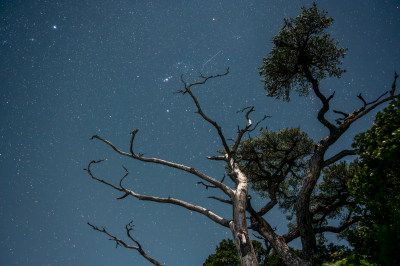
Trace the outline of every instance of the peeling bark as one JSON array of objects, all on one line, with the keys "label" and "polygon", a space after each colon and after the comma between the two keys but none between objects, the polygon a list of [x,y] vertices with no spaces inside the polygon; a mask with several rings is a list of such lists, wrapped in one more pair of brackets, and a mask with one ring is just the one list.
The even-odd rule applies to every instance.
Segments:
[{"label": "peeling bark", "polygon": [[238,181],[237,188],[232,198],[233,216],[233,220],[229,224],[239,254],[242,266],[254,266],[258,265],[256,254],[249,235],[246,217],[246,209],[248,193],[248,183],[247,178],[240,170],[236,162],[232,158],[230,163],[233,173]]}]

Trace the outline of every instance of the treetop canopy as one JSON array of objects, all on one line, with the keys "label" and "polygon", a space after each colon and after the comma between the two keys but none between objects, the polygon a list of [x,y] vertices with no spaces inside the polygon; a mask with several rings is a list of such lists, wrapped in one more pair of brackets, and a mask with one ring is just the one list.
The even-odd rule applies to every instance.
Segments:
[{"label": "treetop canopy", "polygon": [[327,11],[318,9],[315,3],[309,8],[302,8],[301,14],[294,18],[284,19],[284,25],[278,34],[272,40],[274,45],[268,57],[263,59],[263,64],[259,69],[259,73],[263,78],[264,86],[268,96],[277,98],[286,101],[290,101],[290,91],[293,89],[301,95],[308,95],[310,88],[310,84],[314,81],[318,81],[328,76],[340,77],[345,71],[339,67],[341,63],[340,59],[345,57],[347,49],[338,47],[338,41],[335,41],[329,34],[325,32],[333,22],[333,18],[327,16]]}]

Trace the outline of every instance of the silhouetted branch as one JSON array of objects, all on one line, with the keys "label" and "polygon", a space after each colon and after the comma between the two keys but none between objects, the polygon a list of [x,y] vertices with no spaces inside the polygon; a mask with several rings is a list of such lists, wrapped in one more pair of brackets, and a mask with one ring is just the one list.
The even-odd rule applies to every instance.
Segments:
[{"label": "silhouetted branch", "polygon": [[[329,232],[336,233],[340,233],[352,225],[360,221],[361,217],[359,216],[354,216],[347,219],[344,221],[338,226],[337,227],[333,226],[322,226],[318,227],[313,230],[315,234],[320,233]],[[300,234],[297,228],[296,228],[287,233],[282,236],[285,240],[286,243],[289,243],[300,236]]]},{"label": "silhouetted branch", "polygon": [[344,117],[342,117],[335,119],[336,122],[339,126],[342,122],[343,121],[344,121],[349,114],[341,111],[335,110],[332,111],[335,113],[340,114]]},{"label": "silhouetted branch", "polygon": [[198,100],[191,90],[192,87],[205,84],[209,79],[211,79],[225,76],[229,74],[229,69],[228,67],[226,71],[224,74],[220,74],[208,76],[203,76],[205,75],[200,74],[201,81],[189,84],[188,84],[183,80],[183,76],[181,76],[181,81],[184,85],[184,90],[179,90],[174,93],[180,93],[184,95],[184,94],[188,93],[191,97],[195,104],[197,108],[197,113],[201,115],[203,119],[210,123],[217,131],[224,148],[227,154],[230,154],[230,150],[228,145],[227,144],[226,140],[221,128],[218,123],[207,116],[203,111],[198,101]]},{"label": "silhouetted branch", "polygon": [[396,73],[398,72],[395,72],[394,79],[394,81],[393,81],[390,93],[391,96],[395,96],[394,95],[396,88],[396,84],[397,78],[400,76]]},{"label": "silhouetted branch", "polygon": [[274,207],[277,203],[277,199],[275,197],[273,198],[265,205],[258,211],[257,210],[258,215],[262,216],[264,215]]},{"label": "silhouetted branch", "polygon": [[[91,170],[91,165],[97,163],[103,162],[105,160],[100,160],[96,161],[92,160],[88,165],[87,169],[82,169],[86,171],[87,171],[91,178],[109,186],[119,191],[125,191],[125,189],[121,187],[118,187],[110,183],[109,182],[102,179],[98,178],[95,176],[93,174]],[[125,177],[127,174],[124,176]]]},{"label": "silhouetted branch", "polygon": [[[343,121],[342,125],[341,123],[339,130],[344,131],[354,122],[365,115],[378,106],[399,96],[399,94],[395,95],[396,89],[396,83],[398,76],[398,75],[395,71],[394,80],[391,89],[390,93],[387,91],[378,96],[375,100],[368,102],[367,102],[361,94],[357,95],[358,98],[362,101],[363,105],[362,107],[348,114],[344,118],[338,119]],[[386,95],[389,93],[388,97]]]},{"label": "silhouetted branch", "polygon": [[314,229],[315,233],[327,232],[340,233],[347,228],[361,220],[361,216],[354,216],[349,219],[344,221],[338,226],[337,227],[331,226],[322,226],[318,228]]},{"label": "silhouetted branch", "polygon": [[133,221],[132,221],[125,226],[127,235],[137,246],[133,246],[128,244],[124,241],[113,235],[108,232],[104,227],[100,228],[95,226],[88,222],[87,224],[94,230],[105,234],[111,238],[109,240],[115,241],[116,245],[116,247],[121,246],[126,247],[124,248],[136,250],[146,259],[150,262],[155,265],[161,266],[164,264],[162,264],[148,255],[142,248],[139,242],[132,237],[131,232],[132,230],[133,232]]},{"label": "silhouetted branch", "polygon": [[223,161],[227,161],[227,156],[207,156],[206,158],[210,160]]},{"label": "silhouetted branch", "polygon": [[317,97],[318,97],[323,105],[319,111],[317,117],[320,122],[326,127],[329,129],[330,133],[333,133],[336,129],[336,127],[328,121],[325,117],[325,114],[330,110],[329,101],[334,97],[335,93],[331,94],[327,99],[321,92],[319,86],[319,81],[314,78],[313,77],[310,71],[310,69],[306,68],[304,69],[307,80],[307,81],[311,83],[312,84],[312,88]]},{"label": "silhouetted branch", "polygon": [[357,99],[358,98],[362,101],[364,106],[368,105],[367,104],[367,103],[362,96],[361,92],[360,94],[357,95]]},{"label": "silhouetted branch", "polygon": [[355,155],[357,151],[356,149],[352,150],[343,150],[337,154],[328,159],[324,161],[324,167],[325,167],[334,163],[347,156],[351,155]]},{"label": "silhouetted branch", "polygon": [[233,201],[224,199],[217,197],[213,196],[209,196],[208,198],[217,200],[224,203],[231,204],[233,203],[231,202]]}]

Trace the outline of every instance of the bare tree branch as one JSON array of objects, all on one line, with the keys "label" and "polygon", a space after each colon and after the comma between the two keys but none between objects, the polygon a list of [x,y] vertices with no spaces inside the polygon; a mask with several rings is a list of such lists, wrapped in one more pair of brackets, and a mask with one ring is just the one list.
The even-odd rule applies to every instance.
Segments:
[{"label": "bare tree branch", "polygon": [[[91,177],[93,179],[109,186],[119,191],[125,191],[125,189],[121,187],[118,187],[110,183],[109,182],[102,179],[98,178],[95,176],[93,174],[91,170],[91,165],[97,163],[103,162],[105,160],[97,160],[99,161],[92,160],[88,165],[87,169],[82,169],[84,170],[88,172],[88,173]],[[122,180],[126,175],[121,179]],[[124,197],[126,197],[125,195]],[[121,182],[120,183],[121,185]]]},{"label": "bare tree branch", "polygon": [[[214,185],[210,185],[205,183],[201,181],[200,181],[196,183],[198,184],[202,184],[201,185],[205,186],[205,187],[208,191],[208,188],[216,188],[218,187]],[[223,183],[225,178],[225,174],[220,182]]]},{"label": "bare tree branch", "polygon": [[112,240],[116,242],[116,247],[121,246],[126,247],[124,248],[136,250],[146,259],[150,262],[155,265],[161,266],[164,264],[162,264],[148,255],[142,248],[139,242],[132,237],[131,232],[132,230],[133,232],[133,226],[132,221],[125,226],[127,235],[136,245],[137,246],[133,246],[126,243],[126,242],[111,234],[103,227],[100,229],[101,228],[95,226],[88,222],[87,224],[95,230],[105,234],[109,236],[111,238],[108,240]]},{"label": "bare tree branch", "polygon": [[105,143],[112,148],[118,153],[125,156],[144,162],[154,163],[163,165],[188,172],[214,185],[222,190],[226,194],[230,197],[233,195],[233,190],[228,186],[211,177],[210,177],[191,167],[186,166],[181,164],[174,163],[164,160],[156,158],[147,158],[140,154],[138,155],[135,154],[132,147],[134,138],[138,131],[138,129],[132,130],[131,144],[130,148],[131,152],[130,154],[120,150],[113,144],[109,141],[97,135],[92,136],[91,139],[98,139]]},{"label": "bare tree branch", "polygon": [[[83,170],[87,171],[92,178],[93,179],[109,186],[117,190],[126,193],[122,196],[116,199],[121,199],[126,197],[130,195],[140,200],[157,202],[160,203],[167,203],[180,206],[192,211],[194,211],[204,215],[215,222],[225,227],[229,227],[229,221],[223,218],[209,210],[201,206],[192,204],[181,200],[170,197],[166,198],[157,197],[153,196],[142,195],[137,193],[133,191],[122,187],[118,187],[105,180],[95,177],[92,172],[90,168],[93,163],[98,163],[103,161],[101,160],[99,161],[93,161],[89,163],[88,168]],[[120,184],[121,184],[126,175],[121,179]]]},{"label": "bare tree branch", "polygon": [[257,212],[258,215],[262,216],[266,214],[268,212],[277,204],[277,200],[275,196],[274,198],[273,198],[265,205],[259,210]]},{"label": "bare tree branch", "polygon": [[[320,233],[329,232],[336,233],[340,233],[352,225],[360,221],[361,217],[359,216],[354,216],[347,219],[340,224],[340,225],[336,227],[332,226],[321,226],[313,229],[315,234]],[[283,239],[284,238],[286,243],[289,243],[294,240],[300,236],[300,234],[297,228],[292,230],[286,234],[283,235]]]},{"label": "bare tree branch", "polygon": [[231,204],[233,203],[231,202],[233,201],[224,199],[217,197],[213,196],[209,196],[208,198],[217,200],[224,203]]},{"label": "bare tree branch", "polygon": [[343,121],[344,121],[349,114],[341,111],[335,110],[333,110],[333,112],[339,114],[343,116],[344,117],[342,117],[335,119],[336,122],[339,126],[342,122]]},{"label": "bare tree branch", "polygon": [[393,81],[390,93],[390,95],[394,96],[394,95],[396,88],[396,82],[399,76],[397,73],[398,72],[395,72],[394,79],[394,81]]},{"label": "bare tree branch", "polygon": [[329,104],[330,100],[333,98],[335,93],[331,94],[327,99],[326,96],[322,94],[319,87],[319,82],[312,75],[309,68],[305,67],[304,69],[307,80],[312,84],[312,88],[317,97],[318,97],[323,105],[319,111],[317,117],[320,122],[326,127],[329,129],[330,133],[332,133],[336,131],[336,127],[328,121],[325,117],[325,115],[329,110],[330,109]]},{"label": "bare tree branch", "polygon": [[237,137],[233,146],[230,151],[234,154],[236,154],[238,147],[241,141],[243,136],[246,132],[250,132],[255,130],[262,121],[271,116],[266,116],[266,115],[255,124],[254,126],[249,116],[254,110],[254,106],[248,106],[250,107],[245,107],[245,108],[237,112],[243,112],[247,110],[245,116],[248,123],[247,124],[244,128],[240,129],[238,126],[238,132]]},{"label": "bare tree branch", "polygon": [[[344,122],[340,125],[339,129],[344,132],[351,124],[362,117],[367,114],[378,106],[399,96],[399,94],[395,95],[396,89],[396,83],[398,76],[398,75],[395,71],[394,80],[391,89],[390,94],[388,91],[385,92],[380,95],[374,100],[370,102],[368,102],[362,97],[361,92],[357,97],[363,102],[363,106],[357,110],[354,111],[348,114],[345,118],[341,119]],[[388,94],[389,93],[389,95],[385,97],[384,96]]]},{"label": "bare tree branch", "polygon": [[206,158],[210,160],[223,161],[227,161],[227,156],[207,156]]},{"label": "bare tree branch", "polygon": [[181,206],[187,209],[204,215],[215,222],[223,226],[228,227],[229,227],[229,221],[221,217],[209,210],[201,206],[191,204],[181,200],[170,197],[166,198],[162,198],[153,196],[142,195],[134,192],[135,191],[129,190],[128,189],[129,194],[134,197],[140,199],[138,200],[151,201],[161,203],[167,203],[175,205]]},{"label": "bare tree branch", "polygon": [[201,74],[200,75],[201,81],[189,84],[186,83],[183,79],[183,74],[181,77],[181,81],[184,85],[184,90],[181,90],[174,92],[184,94],[188,93],[191,97],[195,104],[197,108],[197,113],[201,115],[203,119],[210,123],[217,131],[224,148],[226,153],[229,155],[231,152],[221,128],[218,123],[207,116],[203,111],[196,97],[191,90],[192,87],[205,84],[207,80],[228,75],[229,73],[229,67],[224,74],[220,74],[209,76],[205,76]]},{"label": "bare tree branch", "polygon": [[359,216],[354,216],[349,219],[343,222],[338,226],[337,227],[331,226],[322,226],[318,228],[314,229],[315,233],[328,232],[339,233],[341,232],[350,226],[360,221],[361,217]]}]

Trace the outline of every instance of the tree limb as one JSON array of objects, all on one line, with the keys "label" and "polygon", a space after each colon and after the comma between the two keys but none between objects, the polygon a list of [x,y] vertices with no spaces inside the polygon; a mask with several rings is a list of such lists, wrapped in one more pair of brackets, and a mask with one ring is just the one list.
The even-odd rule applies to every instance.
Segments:
[{"label": "tree limb", "polygon": [[[208,188],[216,188],[218,187],[214,185],[210,185],[205,183],[201,181],[200,181],[196,183],[198,184],[202,184],[201,185],[205,186],[205,187],[208,191]],[[220,182],[223,183],[225,178],[225,174]]]},{"label": "tree limb", "polygon": [[101,228],[95,226],[88,222],[86,223],[96,231],[98,231],[105,234],[109,236],[111,238],[108,240],[112,240],[116,242],[116,247],[121,246],[126,247],[124,248],[136,250],[146,259],[153,264],[158,266],[162,266],[164,264],[162,264],[148,255],[142,248],[139,242],[132,237],[131,232],[132,230],[133,232],[133,226],[132,221],[125,226],[127,235],[137,246],[133,246],[126,243],[126,242],[111,234],[103,227],[100,229]]},{"label": "tree limb", "polygon": [[360,221],[361,217],[362,216],[355,216],[343,222],[338,226],[337,227],[331,226],[322,226],[318,228],[315,228],[315,233],[328,232],[339,233],[341,232],[350,226]]},{"label": "tree limb", "polygon": [[[350,226],[360,221],[361,217],[359,216],[354,216],[344,221],[338,226],[337,227],[331,226],[323,226],[315,228],[314,229],[314,234],[328,232],[336,233],[340,233],[344,230],[348,228]],[[283,235],[284,240],[285,238],[286,243],[289,243],[300,236],[300,231],[296,228],[287,233],[288,234]]]},{"label": "tree limb", "polygon": [[[349,114],[343,119],[343,123],[341,124],[339,128],[341,131],[345,131],[351,124],[362,117],[367,114],[378,106],[397,97],[399,97],[399,94],[395,95],[396,89],[396,83],[398,76],[398,75],[395,71],[394,80],[390,92],[387,91],[383,93],[374,100],[370,102],[368,102],[362,97],[361,92],[357,97],[363,102],[363,106],[357,110],[354,111]],[[383,97],[388,94],[389,92],[389,96]]]},{"label": "tree limb", "polygon": [[228,75],[229,73],[229,68],[227,68],[226,72],[222,74],[220,74],[209,76],[205,76],[201,74],[200,75],[201,81],[189,84],[186,83],[183,79],[183,75],[181,75],[181,81],[184,85],[184,90],[179,90],[174,93],[180,93],[184,95],[184,94],[188,93],[191,97],[195,104],[197,108],[197,113],[201,115],[203,119],[210,123],[217,131],[224,148],[228,156],[231,152],[221,128],[218,123],[207,116],[203,111],[196,97],[191,90],[192,87],[205,84],[207,80]]},{"label": "tree limb", "polygon": [[224,203],[231,204],[233,203],[231,202],[233,201],[224,199],[217,197],[213,196],[209,196],[208,198],[217,200]]},{"label": "tree limb", "polygon": [[251,213],[252,217],[257,224],[252,229],[256,231],[267,240],[277,253],[279,257],[283,260],[285,264],[290,265],[302,265],[301,259],[292,252],[282,236],[278,235],[270,225],[267,221],[257,214],[257,212],[253,209],[249,199],[247,209]]},{"label": "tree limb", "polygon": [[[157,202],[160,203],[167,203],[180,206],[192,211],[199,213],[204,215],[215,222],[225,227],[229,227],[229,221],[223,218],[209,210],[201,206],[192,204],[181,200],[170,197],[166,198],[157,197],[153,196],[142,195],[135,192],[131,190],[116,186],[105,180],[95,177],[91,171],[90,167],[94,163],[98,163],[102,161],[102,160],[98,161],[91,161],[88,166],[88,168],[83,170],[87,171],[92,178],[93,179],[109,186],[117,190],[126,193],[117,199],[121,199],[126,197],[130,195],[140,200]],[[121,180],[127,176],[125,175]]]},{"label": "tree limb", "polygon": [[262,216],[266,214],[268,212],[277,204],[277,200],[275,196],[274,198],[273,198],[264,206],[259,210],[257,212],[258,215]]},{"label": "tree limb", "polygon": [[328,166],[338,161],[346,156],[353,155],[355,155],[357,151],[356,149],[352,150],[343,150],[330,158],[324,161],[323,166],[324,164],[324,167]]},{"label": "tree limb", "polygon": [[246,132],[250,132],[255,130],[262,121],[271,116],[266,116],[266,115],[255,124],[253,128],[250,128],[254,125],[249,117],[249,116],[254,110],[254,106],[249,106],[237,112],[244,112],[246,109],[247,111],[245,115],[245,116],[248,123],[245,127],[241,129],[238,126],[238,134],[234,144],[231,149],[232,154],[236,154],[238,147],[241,141],[243,136]]},{"label": "tree limb", "polygon": [[133,142],[134,138],[138,131],[138,129],[134,129],[132,133],[130,149],[130,154],[120,150],[113,144],[109,141],[97,135],[92,136],[90,140],[98,139],[105,143],[113,149],[118,153],[125,156],[144,162],[148,162],[158,164],[164,165],[169,167],[185,171],[194,175],[214,185],[222,190],[226,194],[230,197],[233,195],[233,190],[228,186],[211,177],[210,177],[195,169],[194,168],[183,165],[156,158],[145,158],[142,154],[136,155],[133,151]]},{"label": "tree limb", "polygon": [[304,72],[308,82],[312,83],[312,88],[317,97],[318,97],[323,105],[319,111],[317,117],[318,119],[324,126],[328,128],[331,134],[336,130],[336,127],[332,124],[325,118],[325,114],[329,111],[330,107],[329,106],[329,101],[333,98],[335,93],[332,94],[327,98],[322,94],[319,88],[319,82],[312,76],[311,72],[307,66],[304,67]]},{"label": "tree limb", "polygon": [[227,157],[225,156],[207,156],[206,158],[210,160],[222,161],[226,161],[227,163]]}]

